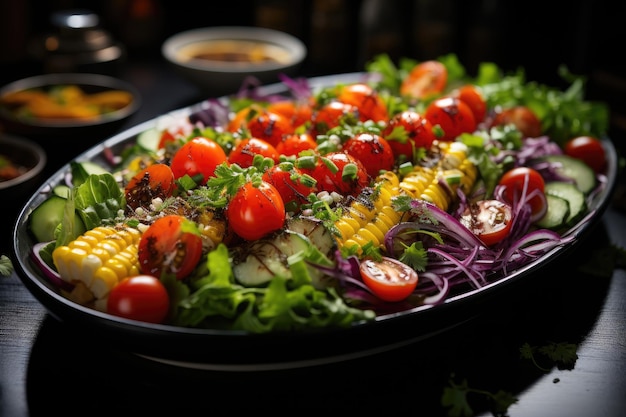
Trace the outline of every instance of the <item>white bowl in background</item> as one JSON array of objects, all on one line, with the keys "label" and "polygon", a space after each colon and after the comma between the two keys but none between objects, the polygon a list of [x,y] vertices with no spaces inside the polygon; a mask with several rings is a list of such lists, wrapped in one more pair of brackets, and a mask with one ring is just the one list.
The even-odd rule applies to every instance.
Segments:
[{"label": "white bowl in background", "polygon": [[244,83],[245,78],[253,76],[263,84],[278,82],[280,73],[290,76],[294,75],[307,55],[307,49],[303,42],[288,33],[266,28],[241,26],[219,26],[193,29],[176,34],[167,39],[162,46],[162,55],[185,78],[196,85],[205,93],[215,96],[236,93]]}]

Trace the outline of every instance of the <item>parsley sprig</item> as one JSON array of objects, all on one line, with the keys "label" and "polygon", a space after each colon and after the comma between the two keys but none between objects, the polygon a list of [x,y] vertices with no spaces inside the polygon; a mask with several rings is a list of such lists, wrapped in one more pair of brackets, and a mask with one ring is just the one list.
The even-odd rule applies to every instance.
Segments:
[{"label": "parsley sprig", "polygon": [[459,384],[455,383],[453,379],[454,375],[449,379],[449,386],[445,387],[443,393],[441,400],[442,405],[448,408],[448,417],[470,417],[474,415],[474,412],[470,405],[468,398],[469,394],[480,395],[489,399],[492,405],[492,412],[496,415],[500,416],[505,415],[509,407],[519,401],[512,393],[501,390],[494,393],[486,390],[474,388],[469,386],[467,379],[463,379]]},{"label": "parsley sprig", "polygon": [[536,367],[544,372],[549,372],[552,370],[546,365],[541,365],[539,361],[540,354],[544,359],[547,358],[553,366],[555,365],[560,369],[573,369],[574,365],[578,358],[577,352],[577,344],[561,342],[559,343],[551,342],[541,346],[532,346],[528,343],[524,343],[520,349],[520,353],[522,358],[531,360]]},{"label": "parsley sprig", "polygon": [[11,260],[8,256],[4,255],[0,255],[0,276],[10,276],[12,273],[14,268],[13,267]]},{"label": "parsley sprig", "polygon": [[273,160],[264,157],[260,155],[255,155],[252,166],[243,168],[237,164],[233,164],[223,163],[217,166],[214,172],[214,176],[208,180],[205,187],[198,187],[193,189],[189,200],[195,202],[195,204],[204,204],[216,208],[224,208],[241,187],[249,182],[254,186],[257,187],[261,184],[263,172],[274,164]]}]

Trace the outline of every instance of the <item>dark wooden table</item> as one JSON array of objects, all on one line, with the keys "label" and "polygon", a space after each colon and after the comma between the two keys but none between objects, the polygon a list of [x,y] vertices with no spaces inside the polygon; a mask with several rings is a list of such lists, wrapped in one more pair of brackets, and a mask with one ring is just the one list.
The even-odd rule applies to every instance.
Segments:
[{"label": "dark wooden table", "polygon": [[[444,387],[466,380],[470,388],[493,393],[504,390],[518,399],[508,410],[511,417],[586,417],[590,416],[619,417],[626,414],[626,271],[617,268],[611,276],[596,277],[580,272],[580,266],[589,260],[592,252],[611,243],[626,247],[626,213],[621,202],[616,202],[607,209],[602,219],[576,250],[553,262],[510,294],[483,307],[480,315],[462,326],[426,340],[370,356],[322,366],[276,371],[244,372],[202,371],[169,366],[141,358],[132,353],[106,348],[48,314],[23,285],[18,276],[0,277],[0,415],[13,417],[61,414],[84,415],[133,412],[219,415],[259,411],[281,414],[345,412],[360,414],[446,415],[447,410],[440,405]],[[122,76],[137,86],[143,94],[143,107],[127,127],[203,99],[193,87],[162,66],[147,63],[131,67]],[[538,354],[538,360],[549,369],[543,372],[529,360],[521,357],[520,348],[526,343],[538,347],[558,343],[576,344],[578,358],[570,369],[561,369]],[[490,416],[489,403],[483,393],[471,392],[467,398],[476,415]],[[2,253],[13,244],[5,232],[0,241]],[[616,194],[623,194],[624,180],[619,181]]]}]

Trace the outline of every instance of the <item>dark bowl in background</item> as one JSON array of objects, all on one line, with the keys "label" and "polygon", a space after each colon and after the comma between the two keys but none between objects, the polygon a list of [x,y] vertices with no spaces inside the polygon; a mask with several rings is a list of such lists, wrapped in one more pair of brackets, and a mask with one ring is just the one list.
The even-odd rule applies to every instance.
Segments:
[{"label": "dark bowl in background", "polygon": [[41,183],[44,179],[43,173],[47,163],[47,155],[43,148],[33,141],[20,137],[0,133],[0,155],[7,159],[14,165],[22,167],[26,170],[19,176],[10,180],[0,181],[0,199],[3,203],[3,215],[4,219],[0,224],[0,232],[4,234],[9,232],[9,227],[13,225],[17,216],[18,210]]},{"label": "dark bowl in background", "polygon": [[117,132],[138,110],[141,104],[141,98],[137,89],[132,85],[120,79],[106,75],[87,73],[53,73],[34,76],[14,81],[0,88],[0,97],[12,92],[36,88],[46,90],[54,86],[65,85],[74,85],[80,87],[86,94],[90,94],[113,90],[120,90],[129,92],[133,98],[130,104],[118,110],[105,114],[96,120],[62,119],[41,119],[17,117],[7,106],[0,106],[0,130],[13,134],[26,137],[38,143],[50,156],[57,155],[64,155],[63,163],[71,158]]}]

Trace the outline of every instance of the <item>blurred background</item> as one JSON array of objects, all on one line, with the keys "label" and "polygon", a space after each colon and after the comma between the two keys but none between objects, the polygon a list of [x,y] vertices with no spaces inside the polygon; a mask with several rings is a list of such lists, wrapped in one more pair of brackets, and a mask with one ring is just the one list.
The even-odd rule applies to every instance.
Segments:
[{"label": "blurred background", "polygon": [[74,1],[69,0],[25,1],[0,0],[0,58],[2,83],[45,71],[32,56],[32,43],[53,29],[50,18],[54,11],[83,8],[98,13],[102,27],[124,46],[127,60],[164,64],[160,49],[165,39],[180,31],[200,27],[230,25],[261,26],[285,31],[301,39],[308,48],[308,55],[300,72],[305,76],[360,71],[368,60],[380,53],[386,53],[394,59],[405,56],[425,61],[454,51],[471,74],[481,61],[494,61],[506,71],[524,67],[528,79],[559,86],[562,82],[556,70],[563,63],[574,73],[588,77],[588,99],[607,101],[611,107],[611,135],[620,146],[626,135],[626,67],[621,58],[621,43],[626,37],[626,2],[592,1],[575,0],[553,3],[548,11],[545,1],[528,0],[523,2],[496,0],[261,0],[208,2],[200,8],[197,2],[186,0],[109,0]]}]

